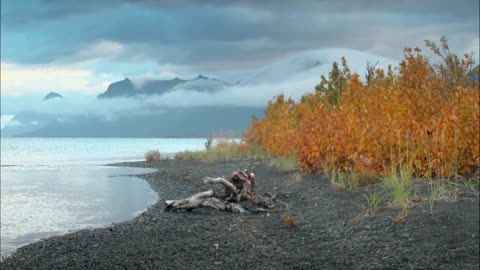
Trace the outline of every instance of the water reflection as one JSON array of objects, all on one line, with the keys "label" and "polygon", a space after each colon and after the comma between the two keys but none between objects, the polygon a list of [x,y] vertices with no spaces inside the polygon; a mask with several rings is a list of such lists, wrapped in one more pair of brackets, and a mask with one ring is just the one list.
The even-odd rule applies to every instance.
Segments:
[{"label": "water reflection", "polygon": [[1,255],[5,256],[11,253],[17,247],[48,236],[83,228],[104,226],[116,222],[127,220],[132,218],[158,200],[157,195],[144,180],[134,177],[124,176],[128,175],[154,172],[152,169],[101,166],[70,166],[51,168],[1,167]]}]

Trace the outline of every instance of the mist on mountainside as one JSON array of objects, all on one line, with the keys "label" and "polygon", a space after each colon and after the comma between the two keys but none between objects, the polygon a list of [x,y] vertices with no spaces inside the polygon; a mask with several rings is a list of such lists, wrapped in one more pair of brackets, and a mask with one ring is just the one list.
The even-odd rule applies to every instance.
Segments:
[{"label": "mist on mountainside", "polygon": [[339,61],[342,56],[346,57],[352,71],[363,75],[365,64],[378,62],[378,67],[385,67],[395,61],[370,54],[346,49],[320,49],[289,56],[252,71],[235,83],[222,81],[222,79],[199,75],[194,79],[183,78],[138,80],[126,78],[120,81],[113,82],[96,96],[92,95],[59,93],[53,92],[43,98],[35,97],[9,97],[2,99],[2,115],[15,115],[2,121],[2,136],[71,137],[203,137],[213,133],[231,130],[239,137],[250,122],[252,116],[261,116],[268,100],[281,93],[298,100],[305,93],[312,90],[319,81],[321,75],[328,73],[334,61]]}]

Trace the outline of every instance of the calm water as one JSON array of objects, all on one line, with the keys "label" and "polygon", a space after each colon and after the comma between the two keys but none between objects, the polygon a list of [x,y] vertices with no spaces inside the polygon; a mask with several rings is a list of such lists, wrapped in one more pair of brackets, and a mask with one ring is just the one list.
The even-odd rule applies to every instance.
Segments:
[{"label": "calm water", "polygon": [[78,229],[103,226],[132,218],[157,201],[157,194],[141,179],[125,175],[148,173],[154,171],[148,169],[102,166],[111,163],[125,161],[143,160],[143,152],[152,149],[157,149],[162,153],[173,153],[184,150],[198,150],[204,148],[205,139],[138,139],[78,138],[1,138],[1,255],[6,256],[20,246],[45,237]]}]

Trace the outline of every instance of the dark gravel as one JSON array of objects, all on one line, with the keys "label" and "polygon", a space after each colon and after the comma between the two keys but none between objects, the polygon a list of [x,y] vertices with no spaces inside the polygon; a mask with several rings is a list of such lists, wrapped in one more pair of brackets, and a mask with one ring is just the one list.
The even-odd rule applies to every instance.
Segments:
[{"label": "dark gravel", "polygon": [[[135,219],[103,228],[79,231],[65,235],[52,237],[20,248],[1,263],[1,269],[479,269],[479,198],[465,195],[453,202],[436,203],[432,216],[427,203],[418,203],[403,223],[397,223],[392,220],[401,211],[382,207],[374,218],[360,216],[358,203],[364,193],[380,188],[375,186],[343,191],[333,188],[325,177],[318,175],[304,176],[301,183],[291,184],[293,172],[283,172],[256,161],[235,161],[210,163],[199,161],[164,161],[154,164],[138,163],[122,165],[157,168],[158,172],[142,176],[159,195],[160,201]],[[289,228],[281,222],[284,206],[274,210],[270,214],[242,215],[221,212],[210,209],[197,209],[192,212],[171,213],[163,211],[163,200],[182,198],[205,189],[200,179],[205,176],[230,176],[232,170],[254,167],[257,178],[257,193],[270,192],[279,194],[279,199],[288,204],[300,222],[296,227]]]}]

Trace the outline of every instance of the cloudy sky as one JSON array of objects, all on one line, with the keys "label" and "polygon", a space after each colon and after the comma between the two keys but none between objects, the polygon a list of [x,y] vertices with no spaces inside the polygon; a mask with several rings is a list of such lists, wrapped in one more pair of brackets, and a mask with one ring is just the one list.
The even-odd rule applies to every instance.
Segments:
[{"label": "cloudy sky", "polygon": [[157,78],[190,77],[200,73],[232,80],[250,70],[257,69],[290,55],[325,48],[345,48],[399,61],[405,46],[423,45],[425,39],[438,40],[441,35],[446,35],[452,49],[457,53],[475,52],[478,60],[479,40],[479,0],[426,0],[378,1],[374,0],[356,1],[352,0],[344,1],[319,0],[315,1],[223,1],[219,0],[201,1],[180,0],[176,1],[135,0],[127,1],[105,0],[30,0],[26,1],[1,0],[1,96],[19,96],[40,93],[45,94],[52,90],[63,92],[75,91],[95,95],[105,90],[109,83],[127,77],[153,77]]}]

